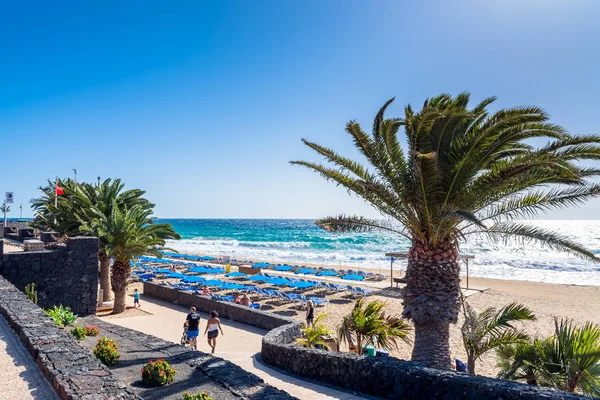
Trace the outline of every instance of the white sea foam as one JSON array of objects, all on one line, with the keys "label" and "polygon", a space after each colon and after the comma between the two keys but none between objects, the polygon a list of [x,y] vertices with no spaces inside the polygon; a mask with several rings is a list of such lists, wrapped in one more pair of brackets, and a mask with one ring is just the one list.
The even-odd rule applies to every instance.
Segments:
[{"label": "white sea foam", "polygon": [[[326,240],[327,246],[322,246],[324,238],[317,244],[304,241],[293,242],[257,241],[200,238],[169,242],[169,246],[181,252],[218,255],[240,259],[277,261],[296,264],[306,263],[339,266],[358,266],[376,269],[387,269],[390,265],[390,259],[384,256],[385,252],[406,250],[406,243],[386,235],[380,235],[370,240],[354,240],[346,235],[344,241]],[[600,264],[585,260],[563,253],[559,253],[535,244],[494,243],[482,237],[471,237],[467,243],[461,243],[461,254],[475,254],[475,259],[470,261],[469,272],[471,276],[504,279],[513,279],[542,282],[589,285],[600,285]],[[575,240],[587,248],[600,253],[600,221],[531,221],[533,225],[554,230]],[[405,260],[396,260],[394,268],[405,268]]]}]

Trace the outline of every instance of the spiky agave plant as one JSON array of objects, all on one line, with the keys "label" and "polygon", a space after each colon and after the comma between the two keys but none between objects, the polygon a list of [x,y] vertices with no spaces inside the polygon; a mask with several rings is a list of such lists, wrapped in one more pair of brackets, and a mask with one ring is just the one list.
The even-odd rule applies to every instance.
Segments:
[{"label": "spiky agave plant", "polygon": [[[359,152],[365,157],[369,167],[338,154],[333,150],[303,139],[304,143],[326,159],[330,165],[304,161],[290,162],[309,168],[364,199],[390,220],[386,222],[351,216],[329,217],[316,223],[331,233],[380,229],[393,232],[410,240],[403,316],[413,321],[415,329],[415,342],[412,359],[432,367],[446,368],[450,366],[449,325],[457,322],[460,304],[458,241],[470,234],[482,232],[494,239],[513,237],[538,242],[556,250],[563,251],[597,262],[595,255],[563,235],[513,220],[526,216],[535,216],[540,212],[579,204],[588,199],[600,195],[600,186],[585,180],[600,174],[600,170],[583,166],[580,161],[600,159],[600,136],[572,136],[559,126],[548,122],[548,115],[538,107],[520,107],[503,109],[491,114],[488,108],[495,100],[493,96],[470,108],[468,92],[455,97],[445,94],[426,100],[420,112],[407,105],[403,118],[384,118],[384,113],[393,100],[389,100],[376,115],[371,134],[365,133],[357,122],[350,120],[346,128]],[[535,148],[533,139],[548,139],[547,145]],[[403,150],[398,133],[400,128],[404,129],[406,143]]]},{"label": "spiky agave plant", "polygon": [[492,307],[490,307],[479,313],[475,310],[465,301],[463,303],[463,312],[465,319],[461,330],[463,339],[463,343],[467,354],[468,362],[468,373],[475,374],[475,362],[489,351],[505,346],[527,341],[529,337],[524,331],[517,328],[514,322],[536,320],[534,314],[526,306],[516,303],[512,303],[498,310]]},{"label": "spiky agave plant", "polygon": [[386,315],[384,311],[386,303],[378,300],[372,301],[365,305],[365,299],[363,298],[357,300],[351,313],[343,318],[342,322],[338,329],[338,339],[342,342],[356,344],[356,349],[359,354],[363,354],[363,347],[371,345],[388,350],[396,349],[398,345],[397,340],[399,339],[409,343],[408,335],[411,329],[409,323],[401,318],[394,316]]}]

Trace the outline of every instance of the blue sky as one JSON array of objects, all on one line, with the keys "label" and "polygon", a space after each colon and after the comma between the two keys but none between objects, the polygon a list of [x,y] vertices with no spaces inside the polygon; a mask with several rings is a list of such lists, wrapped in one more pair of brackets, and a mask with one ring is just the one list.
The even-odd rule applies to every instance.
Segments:
[{"label": "blue sky", "polygon": [[[600,85],[598,75],[600,32],[600,2],[547,0],[449,1],[320,1],[130,2],[0,2],[0,132],[3,170],[0,192],[14,191],[17,204],[24,203],[24,216],[32,216],[27,204],[47,178],[70,176],[77,167],[79,180],[95,181],[97,177],[121,177],[128,186],[146,189],[159,217],[313,218],[343,212],[377,216],[367,205],[309,171],[288,165],[289,159],[317,159],[299,140],[306,137],[351,156],[357,156],[343,126],[353,117],[368,127],[376,111],[388,98],[397,97],[389,115],[399,115],[407,102],[419,106],[427,96],[469,90],[475,100],[497,94],[497,107],[530,104],[541,106],[551,114],[553,120],[575,133],[597,133]],[[600,218],[600,202],[592,202],[584,209],[552,214],[553,218]]]}]

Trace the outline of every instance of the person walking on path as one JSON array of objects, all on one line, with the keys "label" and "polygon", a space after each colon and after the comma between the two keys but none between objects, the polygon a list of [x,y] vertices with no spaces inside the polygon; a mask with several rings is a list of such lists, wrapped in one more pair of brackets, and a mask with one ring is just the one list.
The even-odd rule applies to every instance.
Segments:
[{"label": "person walking on path", "polygon": [[140,301],[140,294],[137,288],[134,291],[134,308],[141,308]]},{"label": "person walking on path", "polygon": [[307,328],[308,328],[312,327],[314,320],[314,305],[312,301],[313,300],[308,300],[307,304],[306,319],[306,324]]},{"label": "person walking on path", "polygon": [[221,334],[224,335],[217,312],[212,310],[210,313],[210,318],[207,322],[207,325],[205,330],[205,334],[209,333],[207,337],[209,346],[212,348],[211,354],[215,352],[216,344],[216,339],[220,330]]},{"label": "person walking on path", "polygon": [[197,338],[199,334],[200,315],[196,311],[196,307],[191,307],[190,312],[187,316],[184,325],[188,327],[187,336],[188,340],[190,341],[190,345],[192,349],[197,350]]}]

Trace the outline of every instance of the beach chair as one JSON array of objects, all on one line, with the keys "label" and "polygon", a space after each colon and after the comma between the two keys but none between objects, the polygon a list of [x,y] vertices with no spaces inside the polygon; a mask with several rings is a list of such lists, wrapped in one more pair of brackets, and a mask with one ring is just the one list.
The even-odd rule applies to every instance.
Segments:
[{"label": "beach chair", "polygon": [[249,308],[253,309],[257,309],[260,310],[262,305],[259,303],[252,303],[254,304],[250,304]]},{"label": "beach chair", "polygon": [[328,300],[321,297],[310,297],[310,301],[311,299],[316,308],[317,307],[323,304],[323,305],[328,303]]}]

